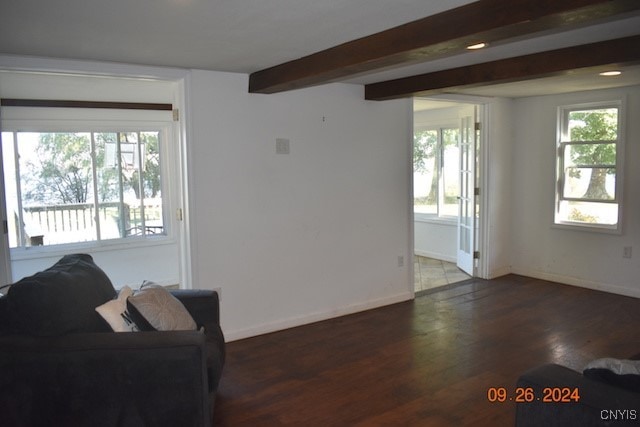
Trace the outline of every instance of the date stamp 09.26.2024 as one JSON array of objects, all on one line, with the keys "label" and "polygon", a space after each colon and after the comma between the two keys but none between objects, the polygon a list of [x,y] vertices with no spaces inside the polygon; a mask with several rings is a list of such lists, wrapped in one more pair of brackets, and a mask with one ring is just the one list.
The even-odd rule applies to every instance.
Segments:
[{"label": "date stamp 09.26.2024", "polygon": [[[487,390],[487,400],[492,403],[502,403],[506,402],[525,403],[541,402],[542,403],[578,403],[580,400],[580,392],[578,387],[547,387],[543,388],[541,394],[537,394],[535,389],[531,387],[517,387],[510,392],[506,387],[489,387]],[[640,420],[640,411],[634,409],[616,410],[602,410],[599,417],[603,420]]]},{"label": "date stamp 09.26.2024", "polygon": [[487,391],[487,398],[489,402],[494,403],[512,402],[521,403],[543,402],[544,403],[564,403],[579,402],[580,398],[579,388],[559,387],[546,387],[542,389],[542,394],[537,395],[533,387],[516,387],[511,393],[506,387],[490,387]]}]

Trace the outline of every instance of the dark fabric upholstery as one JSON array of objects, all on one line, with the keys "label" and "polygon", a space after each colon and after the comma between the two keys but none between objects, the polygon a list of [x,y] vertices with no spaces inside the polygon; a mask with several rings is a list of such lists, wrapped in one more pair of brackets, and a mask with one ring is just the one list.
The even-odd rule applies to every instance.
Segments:
[{"label": "dark fabric upholstery", "polygon": [[209,387],[210,391],[216,390],[221,376],[222,370],[225,360],[225,352],[224,337],[219,324],[220,313],[219,312],[219,297],[217,292],[209,290],[172,290],[171,293],[182,302],[194,319],[199,328],[204,328],[206,339],[206,347]]},{"label": "dark fabric upholstery", "polygon": [[[554,364],[548,364],[530,370],[521,375],[517,382],[516,387],[533,387],[535,396],[542,397],[544,387],[561,387],[578,388],[580,397],[579,402],[565,403],[550,403],[537,400],[527,403],[518,403],[516,407],[516,427],[567,427],[638,426],[640,422],[640,395],[605,383],[593,380],[584,376],[580,373],[566,367]],[[615,414],[621,418],[611,421],[609,411],[628,411]],[[635,410],[635,415],[629,412]],[[628,419],[621,419],[624,415]]]},{"label": "dark fabric upholstery", "polygon": [[48,269],[25,278],[12,285],[5,298],[5,322],[2,326],[6,333],[24,334],[38,336],[56,336],[68,333],[91,332],[107,332],[111,329],[95,310],[96,307],[116,297],[116,292],[109,278],[93,261],[92,256],[85,254],[67,255]]},{"label": "dark fabric upholstery", "polygon": [[585,377],[598,381],[604,382],[608,384],[622,388],[636,393],[640,393],[640,375],[632,374],[627,374],[619,375],[607,369],[599,368],[594,368],[590,369],[586,369],[583,373]]},{"label": "dark fabric upholstery", "polygon": [[[170,290],[171,294],[175,296],[185,307],[194,319],[198,329],[204,328],[206,340],[205,344],[206,348],[207,368],[209,391],[214,391],[217,389],[225,360],[225,352],[224,337],[219,324],[219,300],[218,295],[215,291],[207,290]],[[149,323],[132,304],[128,303],[127,308],[133,320],[137,324],[141,331],[154,331],[155,329]]]},{"label": "dark fabric upholstery", "polygon": [[103,334],[74,334],[61,337],[47,338],[21,337],[3,345],[0,354],[0,364],[3,373],[0,377],[0,398],[2,402],[2,426],[201,426],[209,423],[209,400],[205,373],[204,334],[196,331],[166,332],[115,333]]},{"label": "dark fabric upholstery", "polygon": [[206,351],[206,360],[208,379],[209,391],[214,392],[218,387],[225,361],[225,351],[224,338],[221,330],[218,325],[216,328],[207,330],[205,328],[206,336],[206,341],[205,345]]},{"label": "dark fabric upholstery", "polygon": [[7,304],[6,300],[7,300],[5,296],[1,297],[0,298],[0,336],[9,333],[8,328],[8,322],[7,315],[8,317],[7,308]]},{"label": "dark fabric upholstery", "polygon": [[[219,322],[219,299],[215,291],[172,291],[185,306],[202,330],[188,331],[113,332],[101,318],[95,319],[95,307],[115,297],[116,293],[106,275],[96,266],[87,254],[65,257],[50,269],[14,284],[7,295],[0,298],[0,321],[3,325],[0,337],[0,426],[168,426],[210,426],[217,387],[225,360],[225,341]],[[36,318],[23,320],[21,309],[30,312],[38,308],[46,311],[44,315],[34,314]],[[71,294],[61,299],[55,292]],[[86,308],[79,305],[91,306],[91,316]]]}]

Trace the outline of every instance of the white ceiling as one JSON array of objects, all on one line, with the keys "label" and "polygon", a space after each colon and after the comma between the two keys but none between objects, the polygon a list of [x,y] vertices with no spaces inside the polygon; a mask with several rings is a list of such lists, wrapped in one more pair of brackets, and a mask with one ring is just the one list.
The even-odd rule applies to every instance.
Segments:
[{"label": "white ceiling", "polygon": [[248,73],[272,66],[358,38],[362,37],[467,3],[472,0],[396,0],[392,1],[370,0],[76,0],[54,1],[32,0],[0,0],[0,53],[41,55],[65,58],[102,60],[151,65],[161,65]]},{"label": "white ceiling", "polygon": [[[249,73],[276,65],[355,39],[472,2],[468,0],[186,0],[68,0],[63,2],[35,0],[0,0],[0,54],[11,54],[121,62],[126,63]],[[390,79],[580,44],[633,35],[640,33],[640,15],[559,34],[541,34],[534,38],[491,47],[482,51],[468,53],[401,68],[350,78],[344,81],[361,84]],[[538,81],[535,93],[540,94],[546,84]],[[508,95],[512,89],[502,84],[500,93]],[[488,92],[476,88],[472,93],[489,96]],[[590,83],[582,80],[581,87]]]}]

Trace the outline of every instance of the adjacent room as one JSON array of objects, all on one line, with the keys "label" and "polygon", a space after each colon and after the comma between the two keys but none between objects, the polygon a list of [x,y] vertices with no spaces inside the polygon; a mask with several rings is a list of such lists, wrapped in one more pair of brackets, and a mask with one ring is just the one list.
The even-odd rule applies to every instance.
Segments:
[{"label": "adjacent room", "polygon": [[541,3],[533,0],[448,0],[393,3],[261,0],[248,2],[73,0],[61,4],[0,0],[0,217],[4,226],[0,248],[0,365],[6,373],[0,400],[8,425],[177,425],[211,426],[348,425],[458,426],[463,425],[638,425],[640,334],[632,325],[640,321],[640,172],[633,163],[640,157],[640,3],[626,0],[583,0]]},{"label": "adjacent room", "polygon": [[[475,180],[478,161],[480,139],[475,130],[484,106],[457,102],[435,101],[424,98],[415,98],[413,105],[413,180],[412,184],[414,204],[414,272],[415,292],[420,293],[464,281],[474,276],[474,254],[476,250],[475,242],[477,238],[475,227],[466,227],[466,223],[478,222],[479,218],[464,218],[461,213],[476,211],[463,208],[462,200],[472,200],[473,194],[461,195],[461,179]],[[472,166],[473,170],[461,170],[462,164]],[[471,183],[464,189],[474,191],[475,184]]]}]

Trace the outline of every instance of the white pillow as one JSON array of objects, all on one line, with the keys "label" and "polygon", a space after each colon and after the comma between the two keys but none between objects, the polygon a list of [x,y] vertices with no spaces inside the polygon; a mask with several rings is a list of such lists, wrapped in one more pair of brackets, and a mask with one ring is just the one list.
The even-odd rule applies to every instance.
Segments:
[{"label": "white pillow", "polygon": [[145,283],[141,289],[135,292],[128,300],[149,323],[154,328],[159,331],[178,330],[196,330],[197,326],[194,320],[181,302],[162,286],[155,284],[147,284]]},{"label": "white pillow", "polygon": [[128,313],[126,304],[127,298],[131,296],[134,292],[128,286],[124,286],[121,290],[117,298],[97,307],[95,309],[108,323],[115,332],[134,332],[139,331],[139,329]]},{"label": "white pillow", "polygon": [[584,369],[586,370],[591,369],[606,369],[617,375],[640,375],[640,360],[632,360],[608,358],[602,358],[590,362]]}]

